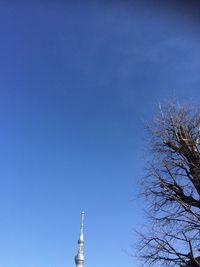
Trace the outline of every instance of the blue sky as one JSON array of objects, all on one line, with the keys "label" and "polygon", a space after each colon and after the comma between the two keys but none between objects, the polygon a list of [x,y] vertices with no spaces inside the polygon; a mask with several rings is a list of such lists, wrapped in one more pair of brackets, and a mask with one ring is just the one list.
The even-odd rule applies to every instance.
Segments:
[{"label": "blue sky", "polygon": [[199,9],[194,6],[186,6],[155,1],[43,1],[0,2],[0,59],[0,146],[1,176],[0,198],[0,267],[61,267],[74,266],[74,257],[76,253],[81,210],[85,208],[85,246],[86,262],[85,266],[126,267],[136,266],[137,260],[129,256],[137,239],[132,228],[140,229],[145,221],[143,211],[145,205],[141,199],[135,199],[139,191],[138,180],[144,173],[144,158],[147,139],[144,129],[144,123],[152,118],[158,103],[175,98],[182,103],[188,101],[197,107],[200,100],[199,88],[200,50],[199,22],[198,17]]}]

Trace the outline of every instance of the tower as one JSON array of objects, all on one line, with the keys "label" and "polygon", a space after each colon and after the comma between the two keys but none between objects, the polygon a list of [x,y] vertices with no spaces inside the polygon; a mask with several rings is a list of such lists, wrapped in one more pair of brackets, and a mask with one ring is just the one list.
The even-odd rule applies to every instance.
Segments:
[{"label": "tower", "polygon": [[84,211],[82,211],[81,216],[81,220],[80,233],[78,243],[78,252],[76,256],[75,257],[75,261],[76,267],[83,267],[84,265],[84,236],[83,231],[84,215]]}]

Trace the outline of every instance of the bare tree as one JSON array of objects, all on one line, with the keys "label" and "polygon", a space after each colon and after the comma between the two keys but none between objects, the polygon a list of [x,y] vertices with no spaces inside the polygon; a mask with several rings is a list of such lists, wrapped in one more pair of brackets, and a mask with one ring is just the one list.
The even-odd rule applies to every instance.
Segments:
[{"label": "bare tree", "polygon": [[148,218],[150,221],[151,229],[139,235],[141,236],[139,246],[140,256],[145,266],[187,266],[200,267],[199,257],[200,241],[200,153],[199,148],[200,126],[200,112],[192,113],[190,108],[173,104],[169,104],[161,108],[152,125],[148,128],[150,135],[150,149],[152,158],[147,167],[147,175],[144,180],[144,188],[143,196],[147,197],[148,209]]}]

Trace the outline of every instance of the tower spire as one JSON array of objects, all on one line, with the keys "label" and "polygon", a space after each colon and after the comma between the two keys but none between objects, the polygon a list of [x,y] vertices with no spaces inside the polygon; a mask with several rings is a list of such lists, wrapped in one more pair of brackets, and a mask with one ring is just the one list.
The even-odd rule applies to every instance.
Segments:
[{"label": "tower spire", "polygon": [[81,221],[80,234],[80,238],[82,238],[84,242],[83,228],[84,224],[84,211],[82,211],[81,216]]},{"label": "tower spire", "polygon": [[78,243],[78,252],[76,256],[75,257],[75,261],[76,267],[83,267],[84,265],[84,235],[83,231],[84,221],[84,211],[82,211],[81,216],[81,220],[80,233]]}]

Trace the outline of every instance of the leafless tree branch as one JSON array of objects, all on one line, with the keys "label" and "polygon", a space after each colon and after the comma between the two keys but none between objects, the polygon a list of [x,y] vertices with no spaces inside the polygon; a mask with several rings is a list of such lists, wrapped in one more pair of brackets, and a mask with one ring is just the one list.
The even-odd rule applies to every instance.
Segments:
[{"label": "leafless tree branch", "polygon": [[194,113],[186,106],[178,106],[174,104],[170,104],[160,108],[159,114],[154,120],[153,125],[148,127],[150,139],[150,149],[152,158],[148,165],[144,185],[144,190],[141,195],[147,199],[148,207],[148,215],[151,225],[151,230],[144,234],[140,234],[140,243],[138,246],[140,253],[139,257],[142,259],[145,266],[162,266],[166,267],[177,266],[187,266],[200,267],[199,255],[200,243],[200,152],[199,148],[200,128],[200,112]]}]

